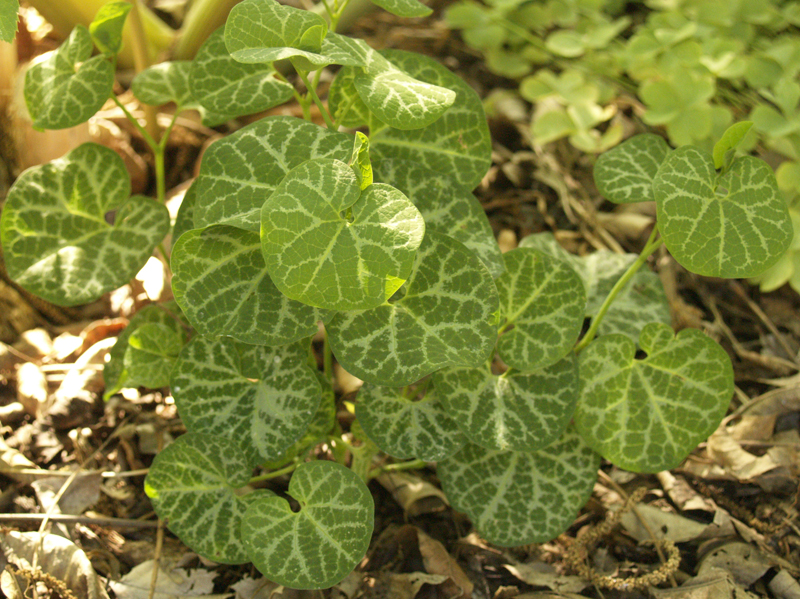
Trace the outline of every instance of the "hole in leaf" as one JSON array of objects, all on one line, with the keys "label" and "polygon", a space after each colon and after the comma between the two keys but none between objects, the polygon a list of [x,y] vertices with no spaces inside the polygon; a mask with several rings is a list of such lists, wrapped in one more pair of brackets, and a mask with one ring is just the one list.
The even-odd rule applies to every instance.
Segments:
[{"label": "hole in leaf", "polygon": [[106,212],[104,216],[104,220],[110,225],[114,225],[116,216],[116,210],[113,210]]},{"label": "hole in leaf", "polygon": [[638,360],[643,360],[647,358],[648,354],[644,351],[638,348],[635,354],[635,359]]}]

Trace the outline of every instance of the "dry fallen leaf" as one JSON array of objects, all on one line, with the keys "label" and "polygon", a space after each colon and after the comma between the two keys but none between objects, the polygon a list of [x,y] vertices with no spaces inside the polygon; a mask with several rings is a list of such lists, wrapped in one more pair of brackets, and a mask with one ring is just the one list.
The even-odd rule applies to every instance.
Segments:
[{"label": "dry fallen leaf", "polygon": [[543,587],[561,593],[578,593],[590,585],[590,581],[578,576],[571,576],[559,574],[553,566],[544,562],[536,561],[537,562],[510,564],[504,566],[511,574],[521,581],[532,586]]},{"label": "dry fallen leaf", "polygon": [[676,588],[662,589],[651,588],[651,593],[655,599],[756,599],[756,596],[750,593],[734,581],[726,571],[718,569],[709,569],[709,571],[685,582],[682,586]]},{"label": "dry fallen leaf", "polygon": [[424,584],[438,585],[449,579],[445,576],[430,574],[420,572],[406,573],[396,573],[383,571],[367,578],[364,595],[365,599],[414,599]]},{"label": "dry fallen leaf", "polygon": [[722,570],[728,572],[736,583],[748,588],[762,577],[775,564],[756,547],[737,541],[727,543],[716,548],[701,558],[698,570],[698,576],[702,576],[711,570]]},{"label": "dry fallen leaf", "polygon": [[[650,505],[638,504],[637,510],[658,539],[662,539],[680,543],[693,540],[703,534],[707,525],[695,521]],[[634,538],[640,542],[651,541],[650,535],[638,518],[632,511],[626,511],[621,517],[620,521],[623,528]]]},{"label": "dry fallen leaf", "polygon": [[[446,590],[445,594],[449,597],[471,597],[474,585],[453,557],[447,551],[443,544],[417,529],[417,536],[425,570],[430,574],[446,576],[450,581],[449,585],[454,588]],[[448,585],[445,581],[444,585]]]},{"label": "dry fallen leaf", "polygon": [[390,472],[379,475],[376,479],[385,489],[390,492],[397,503],[411,516],[417,516],[423,514],[442,511],[449,503],[443,492],[432,484],[410,473],[402,472]]},{"label": "dry fallen leaf", "polygon": [[[213,583],[216,573],[201,569],[187,570],[180,568],[175,568],[168,571],[160,569],[158,575],[155,594],[152,599],[180,599],[201,596],[217,599],[227,599],[234,596],[230,594],[210,594],[213,589]],[[119,581],[110,581],[109,585],[116,595],[117,599],[148,599],[149,595],[154,564],[153,559],[140,564],[135,567]]]}]

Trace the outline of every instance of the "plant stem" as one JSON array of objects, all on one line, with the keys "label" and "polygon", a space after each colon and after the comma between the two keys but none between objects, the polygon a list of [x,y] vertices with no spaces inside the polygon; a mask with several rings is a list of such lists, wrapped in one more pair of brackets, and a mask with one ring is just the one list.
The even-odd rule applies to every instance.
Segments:
[{"label": "plant stem", "polygon": [[325,106],[323,104],[317,95],[315,87],[309,80],[307,72],[298,71],[299,76],[306,86],[308,94],[319,109],[325,121],[327,128],[336,131],[335,126],[333,121]]},{"label": "plant stem", "polygon": [[385,473],[390,472],[419,469],[425,468],[429,463],[419,459],[415,459],[408,461],[390,464],[376,468],[369,472],[368,479],[372,479]]},{"label": "plant stem", "polygon": [[323,340],[323,365],[325,378],[331,384],[332,388],[334,384],[334,375],[332,361],[332,353],[327,332],[325,329]]},{"label": "plant stem", "polygon": [[267,473],[258,476],[252,477],[247,484],[251,484],[264,481],[273,479],[292,472],[298,467],[300,462],[297,461],[283,468]]},{"label": "plant stem", "polygon": [[116,96],[112,94],[111,98],[123,112],[128,119],[137,129],[153,152],[156,152],[159,144],[155,140],[147,131],[119,100]]},{"label": "plant stem", "polygon": [[658,232],[657,224],[653,230],[645,246],[636,260],[616,283],[607,296],[597,314],[593,319],[590,327],[583,339],[579,342],[575,348],[575,353],[579,353],[583,349],[593,340],[597,333],[600,324],[603,318],[611,306],[615,298],[652,254],[663,244],[663,238],[656,239]]},{"label": "plant stem", "polygon": [[[150,61],[148,56],[147,45],[148,41],[145,32],[140,12],[140,0],[129,0],[132,5],[129,16],[131,26],[132,42],[132,48],[134,56],[135,71],[138,73],[144,70],[150,66]],[[158,140],[159,134],[157,119],[157,112],[155,106],[144,105],[143,109],[145,113],[145,127],[150,135],[154,140]]]}]

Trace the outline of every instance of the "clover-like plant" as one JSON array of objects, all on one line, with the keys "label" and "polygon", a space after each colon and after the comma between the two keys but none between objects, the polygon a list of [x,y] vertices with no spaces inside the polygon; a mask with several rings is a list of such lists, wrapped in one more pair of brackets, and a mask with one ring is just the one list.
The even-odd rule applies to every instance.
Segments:
[{"label": "clover-like plant", "polygon": [[[454,506],[466,512],[487,539],[505,546],[544,541],[565,531],[592,490],[601,456],[631,470],[653,472],[674,466],[719,424],[733,389],[732,364],[723,349],[699,331],[671,332],[665,295],[654,273],[639,270],[663,243],[686,268],[709,276],[752,277],[772,266],[789,245],[792,228],[769,167],[755,158],[734,156],[741,129],[725,136],[712,157],[693,147],[671,150],[659,136],[637,136],[599,158],[595,172],[598,187],[611,201],[653,201],[657,204],[658,224],[640,256],[600,252],[581,258],[568,254],[547,234],[524,239],[519,248],[501,255],[481,206],[471,192],[490,167],[491,142],[480,99],[468,85],[430,58],[399,51],[379,51],[333,31],[346,2],[325,4],[329,19],[266,0],[244,0],[234,8],[224,29],[213,34],[191,62],[160,63],[138,74],[131,87],[141,102],[199,111],[208,125],[297,99],[307,120],[275,115],[257,120],[209,146],[173,226],[171,249],[162,240],[171,227],[164,200],[164,139],[156,140],[126,111],[155,154],[157,199],[132,196],[122,160],[106,148],[87,143],[50,164],[26,170],[13,186],[3,210],[0,232],[8,272],[20,285],[61,306],[85,303],[127,282],[156,249],[171,264],[173,301],[148,306],[134,316],[112,350],[106,370],[107,396],[126,386],[169,387],[188,432],[154,458],[144,489],[171,530],[200,555],[222,563],[252,562],[269,578],[292,588],[327,588],[342,579],[362,559],[371,539],[374,506],[366,482],[379,472],[437,461],[439,477]],[[29,71],[25,90],[37,127],[67,127],[88,118],[109,96],[125,3],[111,3],[89,30],[77,29],[59,50]],[[333,359],[365,382],[356,400],[356,423],[344,434],[337,423],[331,372]],[[415,0],[376,2],[399,15],[416,16],[428,10]],[[339,65],[326,106],[316,92],[322,68]],[[297,90],[273,63],[288,58],[303,86]],[[263,489],[264,481],[290,474],[285,494]],[[310,340],[324,324],[320,371]],[[378,451],[406,461],[375,467]],[[318,106],[326,127],[310,122],[311,104]],[[92,38],[100,54],[90,59]]]}]

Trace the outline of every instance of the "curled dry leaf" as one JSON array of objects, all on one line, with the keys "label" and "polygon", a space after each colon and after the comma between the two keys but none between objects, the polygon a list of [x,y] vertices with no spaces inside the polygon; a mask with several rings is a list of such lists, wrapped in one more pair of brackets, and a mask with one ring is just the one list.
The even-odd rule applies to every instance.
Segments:
[{"label": "curled dry leaf", "polygon": [[[215,573],[203,569],[187,570],[180,568],[175,568],[169,571],[159,570],[156,586],[156,591],[152,599],[182,599],[186,597],[202,596],[215,599],[228,599],[234,595],[228,594],[211,594]],[[149,597],[154,561],[150,560],[142,563],[135,567],[119,581],[111,581],[110,586],[118,599],[145,599]]]},{"label": "curled dry leaf", "polygon": [[590,585],[590,581],[579,576],[560,575],[552,565],[541,561],[527,563],[509,564],[504,566],[510,573],[523,582],[536,587],[544,587],[559,593],[578,593]]},{"label": "curled dry leaf", "polygon": [[736,541],[723,544],[702,557],[698,570],[698,576],[702,576],[713,570],[722,570],[728,572],[737,584],[748,587],[757,581],[771,568],[775,565],[772,560],[757,548],[749,544]]},{"label": "curled dry leaf", "polygon": [[404,573],[384,572],[378,572],[374,578],[370,577],[367,584],[371,591],[366,596],[375,598],[388,597],[395,599],[414,599],[424,584],[439,585],[448,580],[448,577],[442,575],[428,574],[420,572]]},{"label": "curled dry leaf", "polygon": [[771,448],[765,455],[757,456],[745,450],[728,432],[724,427],[720,427],[708,440],[708,453],[716,461],[724,467],[726,471],[740,480],[751,480],[780,466],[791,466],[786,461],[787,457],[786,452],[777,447]]},{"label": "curled dry leaf", "polygon": [[417,534],[420,552],[422,556],[425,569],[429,574],[445,576],[450,580],[442,583],[447,597],[471,597],[474,585],[457,562],[447,551],[442,543],[425,534],[422,530],[417,529]]},{"label": "curled dry leaf", "polygon": [[412,474],[403,472],[393,472],[380,475],[376,479],[393,497],[410,516],[417,516],[423,514],[442,511],[449,503],[443,492],[430,483]]},{"label": "curled dry leaf", "polygon": [[755,599],[756,596],[750,593],[732,579],[729,573],[724,570],[712,568],[705,573],[687,581],[681,586],[676,588],[662,589],[650,588],[654,599]]}]

